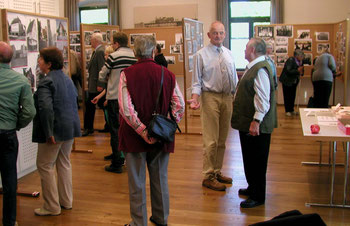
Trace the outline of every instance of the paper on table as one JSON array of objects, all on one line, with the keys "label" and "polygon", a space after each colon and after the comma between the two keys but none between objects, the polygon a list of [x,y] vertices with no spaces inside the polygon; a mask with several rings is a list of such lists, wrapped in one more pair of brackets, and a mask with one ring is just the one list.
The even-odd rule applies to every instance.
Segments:
[{"label": "paper on table", "polygon": [[337,126],[337,122],[323,121],[325,122],[318,122],[319,125],[326,126]]},{"label": "paper on table", "polygon": [[333,116],[317,116],[318,123],[319,122],[337,122],[337,118]]}]

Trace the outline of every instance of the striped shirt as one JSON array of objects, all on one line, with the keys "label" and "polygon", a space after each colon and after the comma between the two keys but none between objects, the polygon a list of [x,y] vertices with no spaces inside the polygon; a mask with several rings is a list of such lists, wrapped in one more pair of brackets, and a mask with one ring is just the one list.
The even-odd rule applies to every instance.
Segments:
[{"label": "striped shirt", "polygon": [[104,65],[99,73],[99,81],[107,84],[107,89],[106,100],[118,100],[118,89],[120,78],[120,74],[122,70],[132,65],[137,62],[137,59],[135,58],[133,50],[127,47],[120,47],[116,51],[109,55]]},{"label": "striped shirt", "polygon": [[[132,102],[130,94],[127,88],[127,81],[124,72],[122,72],[120,77],[119,90],[119,99],[118,97],[119,105],[119,112],[120,114],[130,127],[132,127],[139,135],[147,127],[140,120]],[[171,112],[177,122],[179,122],[184,115],[185,105],[183,97],[178,85],[176,81],[176,83],[173,94],[171,100]]]}]

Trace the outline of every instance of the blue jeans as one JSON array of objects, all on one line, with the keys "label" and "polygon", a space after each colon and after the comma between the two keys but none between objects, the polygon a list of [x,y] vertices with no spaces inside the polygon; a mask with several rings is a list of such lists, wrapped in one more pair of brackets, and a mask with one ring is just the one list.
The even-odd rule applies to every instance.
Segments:
[{"label": "blue jeans", "polygon": [[18,151],[18,144],[17,135],[15,130],[0,130],[0,167],[1,177],[3,189],[3,219],[2,221],[4,226],[14,226],[16,219],[16,200],[17,178],[17,166],[16,166]]}]

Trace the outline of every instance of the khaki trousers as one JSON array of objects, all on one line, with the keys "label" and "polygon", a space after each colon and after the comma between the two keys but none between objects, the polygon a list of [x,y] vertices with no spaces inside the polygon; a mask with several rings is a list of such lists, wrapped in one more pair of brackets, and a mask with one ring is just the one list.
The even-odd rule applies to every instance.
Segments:
[{"label": "khaki trousers", "polygon": [[[40,175],[41,179],[42,191],[42,196],[44,200],[44,204],[43,207],[44,209],[53,213],[60,213],[62,205],[66,208],[71,208],[73,199],[72,186],[72,172],[70,160],[70,154],[72,149],[73,139],[67,141],[61,142],[57,142],[57,144],[53,144],[41,143],[38,144],[37,165],[38,171]],[[57,181],[56,183],[55,166],[56,165],[57,177]]]},{"label": "khaki trousers", "polygon": [[204,179],[207,179],[217,174],[220,174],[223,163],[224,156],[225,150],[225,144],[228,133],[230,127],[230,123],[232,115],[232,104],[233,98],[232,94],[217,93],[209,92],[202,92],[201,99],[201,118],[203,138],[203,147],[204,151],[203,158],[203,171]]}]

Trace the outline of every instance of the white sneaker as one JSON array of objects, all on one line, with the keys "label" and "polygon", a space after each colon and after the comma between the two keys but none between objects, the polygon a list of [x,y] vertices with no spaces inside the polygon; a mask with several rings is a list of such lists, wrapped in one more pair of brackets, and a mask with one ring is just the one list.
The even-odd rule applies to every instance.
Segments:
[{"label": "white sneaker", "polygon": [[35,215],[42,216],[56,216],[61,214],[61,212],[55,213],[48,211],[43,208],[38,208],[34,210]]},{"label": "white sneaker", "polygon": [[285,115],[289,117],[293,116],[292,115],[292,113],[290,112],[286,112],[286,114]]}]

